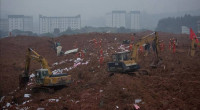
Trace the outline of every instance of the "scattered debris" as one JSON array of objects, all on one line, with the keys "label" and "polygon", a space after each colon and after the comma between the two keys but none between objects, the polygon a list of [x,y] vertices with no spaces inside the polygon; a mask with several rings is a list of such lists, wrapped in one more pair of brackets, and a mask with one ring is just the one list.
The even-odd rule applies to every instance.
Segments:
[{"label": "scattered debris", "polygon": [[37,108],[37,110],[45,110],[45,108]]},{"label": "scattered debris", "polygon": [[75,53],[78,52],[78,48],[70,50],[69,50],[64,53],[66,55],[71,53]]},{"label": "scattered debris", "polygon": [[32,94],[24,94],[24,97],[29,98],[31,95]]},{"label": "scattered debris", "polygon": [[134,108],[137,110],[141,109],[140,108],[137,104],[134,104]]},{"label": "scattered debris", "polygon": [[49,102],[59,102],[59,99],[49,99]]},{"label": "scattered debris", "polygon": [[143,99],[135,99],[135,104],[140,103],[142,100]]},{"label": "scattered debris", "polygon": [[2,96],[0,102],[4,102],[3,101],[5,97],[6,96]]}]

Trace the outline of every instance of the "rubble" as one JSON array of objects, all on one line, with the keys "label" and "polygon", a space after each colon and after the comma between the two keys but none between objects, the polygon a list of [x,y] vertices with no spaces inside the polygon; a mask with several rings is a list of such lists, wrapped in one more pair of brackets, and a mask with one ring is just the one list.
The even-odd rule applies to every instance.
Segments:
[{"label": "rubble", "polygon": [[[167,47],[163,51],[160,56],[163,60],[163,65],[155,69],[150,68],[149,65],[154,57],[151,51],[148,57],[144,57],[143,53],[139,53],[139,63],[142,69],[147,69],[150,71],[148,76],[132,76],[125,74],[116,74],[110,77],[107,71],[107,62],[111,60],[111,55],[117,51],[121,41],[131,38],[131,34],[114,34],[110,33],[104,34],[96,33],[92,33],[76,35],[65,35],[55,38],[57,40],[62,42],[62,50],[69,50],[73,48],[73,43],[77,41],[77,46],[80,50],[87,49],[84,58],[80,58],[73,54],[69,54],[57,57],[55,51],[49,46],[48,37],[28,37],[26,36],[10,37],[0,39],[0,81],[1,79],[0,88],[0,93],[1,99],[0,108],[9,109],[8,107],[34,109],[48,109],[55,109],[86,110],[90,109],[94,110],[98,110],[126,109],[132,107],[134,99],[142,99],[134,101],[142,110],[157,109],[200,109],[199,103],[200,103],[199,97],[200,97],[199,91],[200,85],[199,86],[200,72],[200,54],[198,50],[194,57],[187,56],[190,42],[188,35],[182,34],[163,33],[159,32],[160,39],[162,39],[166,45],[169,41],[169,38],[177,38],[179,42],[176,53],[172,54]],[[34,87],[34,76],[31,75],[32,80],[26,88],[26,89],[18,90],[19,85],[18,78],[24,69],[26,51],[28,47],[30,47],[38,51],[41,55],[45,57],[50,65],[51,70],[55,70],[55,74],[61,72],[66,72],[71,75],[73,80],[71,84],[64,88],[56,90],[53,94],[42,92],[32,94],[31,88]],[[103,64],[100,66],[98,59],[100,55],[99,51],[101,47],[95,47],[93,43],[89,43],[87,42],[95,38],[98,42],[102,38],[102,47],[104,59]],[[134,40],[135,41],[139,40],[142,36],[152,32],[147,31],[138,33]],[[38,65],[33,63],[30,68],[30,73],[33,73],[35,69],[42,68]],[[31,97],[24,97],[24,94],[31,94]]]}]

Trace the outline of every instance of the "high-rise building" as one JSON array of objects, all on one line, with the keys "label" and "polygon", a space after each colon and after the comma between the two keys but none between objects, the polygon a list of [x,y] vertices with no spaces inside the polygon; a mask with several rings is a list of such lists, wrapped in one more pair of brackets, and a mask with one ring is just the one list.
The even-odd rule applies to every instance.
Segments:
[{"label": "high-rise building", "polygon": [[33,31],[33,17],[31,16],[17,15],[8,15],[8,26],[9,32],[13,31],[14,30],[29,31]]},{"label": "high-rise building", "polygon": [[48,17],[40,15],[39,16],[39,32],[40,34],[47,33],[53,33],[54,31],[54,29],[59,29],[60,32],[66,31],[69,28],[73,30],[78,29],[82,28],[81,27],[81,16],[79,15],[72,17]]},{"label": "high-rise building", "polygon": [[112,11],[112,27],[118,28],[123,27],[127,28],[126,27],[126,11]]},{"label": "high-rise building", "polygon": [[139,30],[140,28],[140,11],[130,11],[129,15],[130,19],[129,17],[130,21],[131,22],[127,24],[130,24],[130,29]]},{"label": "high-rise building", "polygon": [[117,28],[124,27],[128,29],[130,29],[139,30],[140,28],[140,11],[131,11],[128,13],[125,12],[127,11],[112,11],[112,13],[107,13],[106,16],[106,26],[108,27],[112,27]]}]

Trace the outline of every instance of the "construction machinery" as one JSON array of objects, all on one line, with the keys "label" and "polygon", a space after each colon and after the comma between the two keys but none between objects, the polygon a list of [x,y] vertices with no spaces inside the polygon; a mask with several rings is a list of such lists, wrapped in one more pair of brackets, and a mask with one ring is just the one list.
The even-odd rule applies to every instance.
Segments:
[{"label": "construction machinery", "polygon": [[20,80],[20,87],[22,88],[26,86],[29,81],[29,72],[31,59],[32,59],[40,63],[42,67],[42,69],[39,69],[35,71],[35,80],[37,87],[49,87],[64,86],[69,83],[71,82],[71,75],[69,75],[65,73],[53,74],[48,65],[48,63],[45,58],[41,56],[36,52],[33,49],[29,48],[28,49],[26,56],[25,70],[24,71],[20,76],[19,78]]},{"label": "construction machinery", "polygon": [[195,55],[196,50],[197,46],[200,46],[200,42],[198,42],[198,38],[196,37],[193,39],[192,39],[190,51],[190,55],[193,56]]},{"label": "construction machinery", "polygon": [[133,47],[132,51],[129,51],[119,52],[112,55],[112,60],[114,61],[107,63],[108,67],[108,71],[110,72],[114,72],[125,73],[138,71],[140,68],[139,64],[137,63],[138,61],[138,50],[140,47],[141,46],[150,42],[152,42],[152,46],[154,51],[155,51],[155,58],[151,65],[149,66],[153,67],[157,67],[157,66],[160,62],[160,57],[158,55],[158,51],[159,45],[158,36],[157,32],[154,32],[144,37],[137,42],[137,43],[133,45]]}]

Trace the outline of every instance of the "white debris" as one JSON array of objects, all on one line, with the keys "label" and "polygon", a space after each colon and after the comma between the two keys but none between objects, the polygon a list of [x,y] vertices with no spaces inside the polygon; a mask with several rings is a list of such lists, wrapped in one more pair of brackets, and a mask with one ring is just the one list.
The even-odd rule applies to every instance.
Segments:
[{"label": "white debris", "polygon": [[84,60],[80,58],[76,58],[78,59],[74,60],[74,63],[78,63]]},{"label": "white debris", "polygon": [[27,103],[32,101],[33,100],[28,100],[26,101],[25,101],[22,103],[23,105]]},{"label": "white debris", "polygon": [[37,108],[37,110],[45,110],[45,108]]},{"label": "white debris", "polygon": [[72,59],[69,60],[70,62],[74,60]]},{"label": "white debris", "polygon": [[117,38],[113,39],[116,40],[117,40]]},{"label": "white debris", "polygon": [[[74,59],[74,65],[72,67],[68,67],[67,69],[67,67],[63,69],[57,69],[52,71],[52,74],[56,74],[63,73],[63,71],[69,71],[75,68],[80,65],[86,65],[90,62],[89,61],[88,59],[87,61],[82,63],[83,59],[79,58],[78,57],[75,61]],[[68,60],[70,61],[73,59]],[[64,62],[63,60],[62,62]],[[65,59],[65,61],[66,61],[66,60]]]},{"label": "white debris", "polygon": [[116,106],[117,110],[119,107],[120,106]]},{"label": "white debris", "polygon": [[28,77],[31,78],[35,77],[35,73],[34,75],[33,73]]},{"label": "white debris", "polygon": [[135,99],[135,104],[140,103],[142,100],[143,99]]},{"label": "white debris", "polygon": [[58,63],[61,64],[65,63],[65,61],[61,61],[61,62]]},{"label": "white debris", "polygon": [[78,48],[70,50],[69,50],[64,53],[66,55],[67,54],[74,53],[78,52]]},{"label": "white debris", "polygon": [[99,91],[100,93],[104,91],[102,90]]},{"label": "white debris", "polygon": [[74,63],[73,69],[74,68],[75,68],[79,65],[81,65],[81,62],[77,62],[79,63]]},{"label": "white debris", "polygon": [[57,69],[51,72],[54,74],[58,74],[63,72],[63,69]]},{"label": "white debris", "polygon": [[53,66],[58,65],[58,62],[57,62],[53,64],[51,65]]},{"label": "white debris", "polygon": [[33,85],[33,84],[34,83],[30,82],[27,84],[28,86]]},{"label": "white debris", "polygon": [[59,102],[59,99],[49,99],[49,102]]},{"label": "white debris", "polygon": [[77,101],[74,103],[79,103],[81,101]]},{"label": "white debris", "polygon": [[7,102],[6,107],[10,107],[11,105],[12,104],[8,103]]},{"label": "white debris", "polygon": [[2,96],[0,102],[2,102],[5,97],[6,96]]},{"label": "white debris", "polygon": [[89,60],[84,63],[81,64],[83,65],[87,65],[89,62]]},{"label": "white debris", "polygon": [[122,88],[124,90],[127,88]]},{"label": "white debris", "polygon": [[24,94],[24,97],[29,98],[31,95],[32,94]]},{"label": "white debris", "polygon": [[20,110],[27,110],[31,107],[22,107],[24,108],[20,108]]}]

